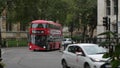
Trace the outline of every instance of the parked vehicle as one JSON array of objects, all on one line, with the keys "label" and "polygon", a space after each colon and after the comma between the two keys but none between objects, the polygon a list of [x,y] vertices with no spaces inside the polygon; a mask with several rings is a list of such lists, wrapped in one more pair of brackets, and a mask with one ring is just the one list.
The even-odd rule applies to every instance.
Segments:
[{"label": "parked vehicle", "polygon": [[74,43],[76,43],[70,38],[64,38],[62,41],[62,46],[64,46],[64,50],[67,46],[68,45]]},{"label": "parked vehicle", "polygon": [[72,43],[72,39],[70,38],[63,38],[62,43],[62,45],[68,44]]},{"label": "parked vehicle", "polygon": [[63,67],[64,68],[73,68],[71,67],[78,68],[101,68],[102,65],[106,63],[105,62],[109,59],[108,58],[104,58],[102,57],[105,52],[106,54],[107,50],[104,48],[100,47],[96,44],[82,43],[78,44],[69,44],[65,50],[63,51],[62,60],[61,58],[61,63]]}]

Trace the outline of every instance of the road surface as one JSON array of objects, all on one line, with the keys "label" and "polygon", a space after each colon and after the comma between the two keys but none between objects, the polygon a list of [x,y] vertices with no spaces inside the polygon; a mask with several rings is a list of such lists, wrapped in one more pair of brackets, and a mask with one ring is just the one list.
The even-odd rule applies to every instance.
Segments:
[{"label": "road surface", "polygon": [[5,63],[5,68],[62,68],[61,63],[61,58],[62,54],[59,50],[51,51],[41,51],[35,52],[28,50],[28,47],[14,47],[12,48],[2,48],[2,60],[3,58],[2,62]]}]

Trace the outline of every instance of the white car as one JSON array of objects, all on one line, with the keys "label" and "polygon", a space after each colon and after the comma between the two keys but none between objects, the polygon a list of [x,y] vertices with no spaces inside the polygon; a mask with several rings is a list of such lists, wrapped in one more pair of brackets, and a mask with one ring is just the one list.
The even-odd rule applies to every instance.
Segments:
[{"label": "white car", "polygon": [[107,52],[105,48],[100,47],[96,44],[80,43],[82,44],[69,44],[67,48],[63,51],[62,60],[61,58],[61,63],[63,67],[64,68],[101,68],[102,65],[106,63],[105,62],[109,59],[107,58],[102,58],[103,54],[106,52]]},{"label": "white car", "polygon": [[62,41],[62,45],[64,46],[66,44],[71,44],[72,42],[75,43],[71,38],[64,38]]}]

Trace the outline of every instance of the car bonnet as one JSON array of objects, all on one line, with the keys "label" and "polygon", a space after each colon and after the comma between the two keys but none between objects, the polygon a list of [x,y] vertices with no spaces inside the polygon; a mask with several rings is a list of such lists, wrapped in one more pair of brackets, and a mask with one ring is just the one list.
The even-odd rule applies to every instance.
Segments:
[{"label": "car bonnet", "polygon": [[88,55],[89,58],[97,59],[102,61],[106,61],[110,58],[103,58],[103,55],[105,54],[97,54],[93,55]]}]

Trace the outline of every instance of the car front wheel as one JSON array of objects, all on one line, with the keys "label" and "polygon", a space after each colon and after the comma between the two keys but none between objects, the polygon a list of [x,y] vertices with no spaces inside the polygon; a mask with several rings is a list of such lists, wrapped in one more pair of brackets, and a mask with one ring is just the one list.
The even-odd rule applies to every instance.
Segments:
[{"label": "car front wheel", "polygon": [[71,68],[69,67],[68,66],[65,60],[63,60],[62,63],[62,67],[65,68]]},{"label": "car front wheel", "polygon": [[90,65],[89,64],[85,64],[84,68],[90,68]]}]

